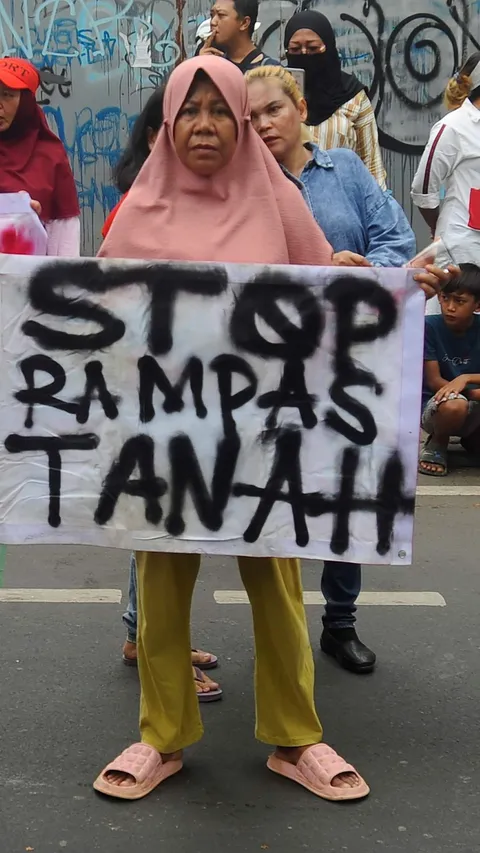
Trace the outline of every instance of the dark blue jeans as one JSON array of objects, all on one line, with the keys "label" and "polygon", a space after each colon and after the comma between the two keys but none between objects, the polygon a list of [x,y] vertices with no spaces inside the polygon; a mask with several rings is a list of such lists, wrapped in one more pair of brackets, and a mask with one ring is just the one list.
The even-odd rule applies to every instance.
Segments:
[{"label": "dark blue jeans", "polygon": [[340,629],[353,627],[356,620],[356,600],[361,590],[361,565],[343,562],[325,561],[321,585],[322,593],[326,601],[323,623],[326,628]]},{"label": "dark blue jeans", "polygon": [[123,620],[124,624],[127,629],[127,640],[136,644],[137,622],[137,586],[136,563],[135,554],[132,552],[130,559],[129,588],[129,596],[127,609],[123,615]]},{"label": "dark blue jeans", "polygon": [[[356,610],[355,603],[361,589],[361,565],[325,560],[321,586],[326,603],[323,621],[325,627],[335,629],[353,627],[356,620],[355,616]],[[132,642],[136,642],[137,616],[137,593],[135,557],[132,553],[130,565],[129,598],[127,609],[122,619],[127,629],[127,637]]]}]

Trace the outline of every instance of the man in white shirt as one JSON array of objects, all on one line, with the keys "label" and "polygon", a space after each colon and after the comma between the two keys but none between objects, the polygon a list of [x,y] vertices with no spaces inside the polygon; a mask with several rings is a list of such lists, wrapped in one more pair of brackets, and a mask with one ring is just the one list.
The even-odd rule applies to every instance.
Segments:
[{"label": "man in white shirt", "polygon": [[[444,246],[439,253],[436,263],[442,267],[452,263],[480,263],[480,61],[471,72],[471,93],[460,108],[450,113],[434,126],[412,185],[412,199],[430,228],[433,236],[442,238]],[[445,188],[445,198],[440,205],[440,190]]]}]

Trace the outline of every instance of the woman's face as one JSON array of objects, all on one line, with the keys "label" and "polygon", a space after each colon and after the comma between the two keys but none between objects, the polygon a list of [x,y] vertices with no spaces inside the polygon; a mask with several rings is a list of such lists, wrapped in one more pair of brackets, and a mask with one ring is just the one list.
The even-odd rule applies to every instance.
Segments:
[{"label": "woman's face", "polygon": [[20,90],[14,90],[7,87],[2,83],[0,81],[0,133],[9,129],[14,120],[19,107],[21,94]]},{"label": "woman's face", "polygon": [[326,47],[320,36],[312,30],[306,28],[297,30],[290,39],[287,49],[288,53],[292,55],[307,54],[312,55],[326,52]]},{"label": "woman's face", "polygon": [[270,150],[278,162],[283,163],[291,152],[297,145],[301,145],[301,123],[307,118],[307,106],[303,99],[298,109],[289,96],[283,91],[280,81],[274,79],[266,80],[259,79],[251,82],[248,86],[252,125]]},{"label": "woman's face", "polygon": [[234,117],[220,92],[210,80],[201,80],[194,84],[180,110],[174,126],[174,143],[177,154],[182,163],[198,176],[210,177],[230,162],[235,152],[237,141],[237,127]]}]

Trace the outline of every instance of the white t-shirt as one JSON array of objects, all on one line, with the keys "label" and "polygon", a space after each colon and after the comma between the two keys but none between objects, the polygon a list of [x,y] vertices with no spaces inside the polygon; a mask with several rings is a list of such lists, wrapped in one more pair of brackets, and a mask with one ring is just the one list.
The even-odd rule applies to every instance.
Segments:
[{"label": "white t-shirt", "polygon": [[[459,109],[450,113],[434,126],[414,179],[411,193],[414,204],[421,208],[434,209],[441,206],[435,237],[441,237],[451,257],[444,253],[440,253],[436,261],[440,267],[453,263],[474,263],[480,265],[480,111],[467,99]],[[444,200],[440,202],[442,186],[446,189]]]}]

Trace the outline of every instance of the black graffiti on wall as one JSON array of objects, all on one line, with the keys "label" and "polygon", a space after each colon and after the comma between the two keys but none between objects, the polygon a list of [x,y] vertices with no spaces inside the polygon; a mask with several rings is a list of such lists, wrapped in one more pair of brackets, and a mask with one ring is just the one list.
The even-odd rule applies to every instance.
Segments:
[{"label": "black graffiti on wall", "polygon": [[[471,50],[480,48],[470,29],[470,15],[467,0],[445,0],[452,21],[452,25],[434,13],[420,12],[409,15],[398,23],[386,39],[386,21],[381,3],[376,0],[364,0],[363,15],[368,20],[372,12],[376,15],[376,33],[355,16],[343,13],[341,19],[357,27],[366,36],[373,55],[374,75],[369,95],[373,101],[376,97],[376,113],[378,117],[384,102],[387,82],[400,101],[414,111],[429,109],[440,104],[443,96],[443,85],[456,71]],[[394,57],[398,57],[398,47],[403,41],[402,59],[409,76],[418,86],[418,91],[422,92],[422,86],[438,80],[442,84],[438,93],[431,98],[414,100],[399,79],[398,72],[394,66]],[[403,154],[422,155],[424,146],[410,143],[399,140],[379,128],[380,143],[383,147]],[[451,48],[449,56],[450,65],[446,67],[446,60],[437,40],[440,33],[445,37]],[[431,60],[428,68],[422,69],[414,60],[419,51],[427,52]],[[453,23],[460,27],[462,34],[461,45],[459,46]],[[396,67],[402,64],[396,61]]]},{"label": "black graffiti on wall", "polygon": [[[378,118],[384,104],[387,86],[404,105],[416,112],[433,108],[441,103],[445,84],[471,52],[480,49],[480,42],[473,36],[468,0],[444,0],[450,20],[445,20],[437,14],[425,11],[409,14],[396,25],[387,36],[387,21],[384,9],[380,0],[364,0],[361,12],[364,19],[354,14],[341,13],[341,20],[355,28],[364,36],[372,53],[373,65],[373,77],[369,90],[370,99],[375,102],[375,111]],[[379,125],[379,136],[382,147],[395,152],[411,155],[422,155],[424,146],[403,141],[386,132]],[[422,87],[435,81],[439,83],[438,94],[421,99]],[[303,0],[303,2],[292,4],[296,11],[319,8],[318,0]],[[262,46],[283,24],[279,19],[267,28],[262,39]],[[418,57],[420,52],[429,57],[426,68],[419,67]],[[402,66],[407,70],[409,78],[405,83],[398,71]],[[421,96],[415,100],[411,95],[412,80]],[[448,41],[449,51],[443,49],[444,42],[439,43],[439,35]],[[460,44],[457,35],[458,27],[461,33]]]},{"label": "black graffiti on wall", "polygon": [[71,80],[67,80],[67,73],[65,68],[63,68],[60,75],[56,74],[50,66],[45,65],[39,70],[40,80],[40,85],[37,97],[37,103],[41,106],[46,106],[50,105],[52,96],[56,90],[62,98],[66,99],[70,97],[72,92],[71,86],[72,86]]}]

